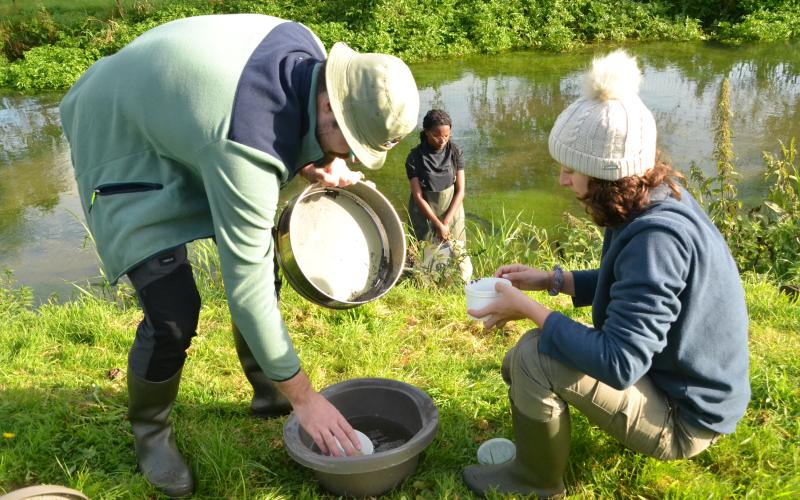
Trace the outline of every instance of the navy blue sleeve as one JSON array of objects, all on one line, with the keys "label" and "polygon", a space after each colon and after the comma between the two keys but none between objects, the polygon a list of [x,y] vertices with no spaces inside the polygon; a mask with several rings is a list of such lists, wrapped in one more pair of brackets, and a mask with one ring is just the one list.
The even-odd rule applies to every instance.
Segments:
[{"label": "navy blue sleeve", "polygon": [[575,293],[572,300],[574,307],[584,307],[592,304],[594,298],[598,277],[598,270],[585,270],[581,271],[572,271]]},{"label": "navy blue sleeve", "polygon": [[556,312],[551,313],[543,325],[540,343],[540,351],[619,390],[630,387],[649,371],[654,354],[661,352],[666,346],[668,332],[680,313],[681,303],[679,296],[684,287],[689,265],[688,251],[678,239],[664,231],[651,230],[640,233],[628,243],[613,264],[616,280],[611,286],[605,322],[599,329],[586,326]]}]

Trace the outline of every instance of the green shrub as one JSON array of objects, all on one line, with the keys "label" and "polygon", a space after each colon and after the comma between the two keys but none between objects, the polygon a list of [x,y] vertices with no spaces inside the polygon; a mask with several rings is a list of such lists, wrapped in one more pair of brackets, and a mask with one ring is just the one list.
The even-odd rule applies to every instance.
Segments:
[{"label": "green shrub", "polygon": [[10,80],[11,76],[10,73],[10,64],[6,57],[0,54],[0,87],[10,86]]},{"label": "green shrub", "polygon": [[797,38],[800,34],[800,9],[796,8],[779,11],[772,11],[760,10],[743,17],[740,23],[720,22],[716,28],[716,37],[729,43],[786,41]]},{"label": "green shrub", "polygon": [[[96,9],[78,18],[75,5],[52,14],[42,7],[35,17],[17,19],[0,23],[0,48],[16,66],[14,72],[4,71],[1,85],[30,90],[50,88],[47,83],[18,82],[14,78],[40,72],[41,68],[22,69],[31,59],[39,66],[38,57],[22,58],[33,47],[49,45],[82,50],[96,58],[114,53],[146,30],[174,19],[197,15],[246,12],[273,15],[302,22],[315,31],[326,46],[341,40],[362,51],[391,53],[411,62],[427,59],[535,48],[553,51],[571,50],[586,43],[631,40],[697,40],[705,37],[699,19],[686,13],[696,11],[676,2],[620,0],[424,0],[343,0],[332,2],[301,0],[182,0],[173,2],[143,0],[125,4],[124,13],[114,8],[103,15]],[[742,39],[795,36],[792,13],[781,4],[782,13],[761,19],[765,14],[755,14],[744,23],[719,26],[721,35]],[[771,34],[764,24],[775,19],[782,20],[781,28]]]},{"label": "green shrub", "polygon": [[53,43],[58,39],[58,35],[61,29],[55,22],[52,17],[46,9],[40,8],[35,16],[29,20],[13,22],[7,21],[0,22],[0,47],[4,56],[11,60],[21,59],[26,51],[36,46]]},{"label": "green shrub", "polygon": [[7,70],[7,78],[16,89],[26,91],[50,89],[67,89],[83,74],[94,61],[96,57],[94,53],[89,53],[81,48],[49,46],[34,47],[26,53],[24,59],[10,64]]},{"label": "green shrub", "polygon": [[755,218],[758,223],[762,241],[766,242],[766,257],[774,275],[781,281],[800,284],[800,262],[797,257],[800,253],[800,168],[796,161],[796,152],[795,139],[791,138],[788,146],[781,142],[781,157],[777,158],[765,152],[765,181],[770,187],[768,196],[759,209],[759,216]]}]

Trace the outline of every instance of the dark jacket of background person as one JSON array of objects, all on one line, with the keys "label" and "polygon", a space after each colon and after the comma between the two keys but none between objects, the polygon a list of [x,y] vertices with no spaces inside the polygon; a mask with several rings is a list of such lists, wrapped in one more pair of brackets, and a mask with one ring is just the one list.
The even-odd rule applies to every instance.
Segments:
[{"label": "dark jacket of background person", "polygon": [[406,162],[406,171],[408,179],[418,178],[423,191],[440,192],[452,186],[455,182],[456,171],[464,169],[464,161],[461,149],[450,140],[442,151],[437,151],[431,147],[427,140],[423,140],[409,152]]}]

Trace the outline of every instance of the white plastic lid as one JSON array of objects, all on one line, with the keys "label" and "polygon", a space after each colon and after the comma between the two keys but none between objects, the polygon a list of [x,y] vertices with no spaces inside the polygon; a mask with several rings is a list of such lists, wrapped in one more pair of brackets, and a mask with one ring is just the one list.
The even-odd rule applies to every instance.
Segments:
[{"label": "white plastic lid", "polygon": [[480,445],[477,451],[477,458],[479,463],[485,465],[505,463],[515,458],[516,450],[514,443],[506,438],[494,438],[486,441]]},{"label": "white plastic lid", "polygon": [[[364,455],[370,455],[374,453],[374,447],[372,441],[365,434],[358,430],[354,430],[361,444],[361,453]],[[341,453],[345,454],[345,451],[337,439],[337,444]]]}]

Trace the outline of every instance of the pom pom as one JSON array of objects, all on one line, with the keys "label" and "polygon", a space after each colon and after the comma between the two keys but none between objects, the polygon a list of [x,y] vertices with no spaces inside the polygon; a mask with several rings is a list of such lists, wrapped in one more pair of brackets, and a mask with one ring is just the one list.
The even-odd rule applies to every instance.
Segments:
[{"label": "pom pom", "polygon": [[583,93],[586,98],[599,100],[622,99],[628,96],[637,95],[641,79],[641,74],[635,58],[629,55],[623,50],[617,50],[603,57],[594,59],[591,70],[586,73],[584,81]]}]

